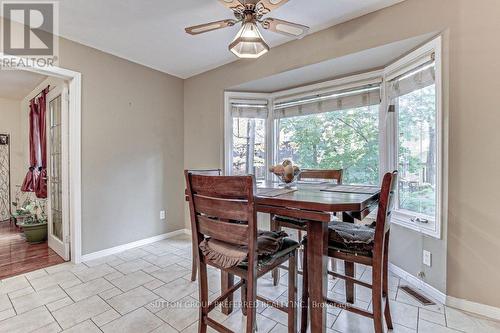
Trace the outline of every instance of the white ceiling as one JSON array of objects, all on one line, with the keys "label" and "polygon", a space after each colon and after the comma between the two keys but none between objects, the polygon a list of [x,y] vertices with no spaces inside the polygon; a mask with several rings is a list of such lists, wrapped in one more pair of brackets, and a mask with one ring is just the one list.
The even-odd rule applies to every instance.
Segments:
[{"label": "white ceiling", "polygon": [[[98,49],[182,78],[186,78],[234,61],[236,57],[229,52],[227,47],[238,30],[236,26],[196,36],[190,36],[184,32],[184,27],[232,17],[232,12],[214,0],[105,0],[60,0],[60,34],[64,37]],[[405,0],[293,0],[272,12],[268,17],[275,17],[311,26],[311,33],[389,6]],[[272,47],[288,42],[290,38],[263,30],[264,37]]]},{"label": "white ceiling", "polygon": [[42,75],[25,71],[19,70],[0,70],[0,98],[4,98],[17,100],[21,100],[25,97],[37,87],[40,83],[48,77]]},{"label": "white ceiling", "polygon": [[229,88],[229,90],[247,92],[263,92],[268,93],[328,80],[383,67],[411,51],[434,36],[432,33],[427,34],[407,39],[337,58],[270,76],[265,78],[249,82]]}]

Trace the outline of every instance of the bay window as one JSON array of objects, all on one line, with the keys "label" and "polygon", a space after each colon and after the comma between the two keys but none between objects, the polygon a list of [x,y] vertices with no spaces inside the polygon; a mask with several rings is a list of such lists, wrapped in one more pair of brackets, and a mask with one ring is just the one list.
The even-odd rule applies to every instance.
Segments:
[{"label": "bay window", "polygon": [[386,130],[389,137],[388,144],[388,150],[392,152],[389,157],[388,167],[399,170],[396,205],[393,218],[394,222],[429,235],[440,237],[443,199],[443,128],[442,124],[440,44],[434,41],[421,48],[389,67],[386,71],[386,80],[387,110],[388,125]]},{"label": "bay window", "polygon": [[290,159],[303,169],[344,169],[343,183],[348,184],[380,185],[381,175],[388,171],[399,170],[396,205],[392,222],[438,238],[441,234],[441,222],[445,205],[443,168],[444,154],[441,96],[441,41],[439,37],[383,69],[342,79],[269,94],[226,92],[225,97],[225,174],[254,174],[258,180],[272,180],[273,176],[268,171],[268,166]]},{"label": "bay window", "polygon": [[277,160],[291,159],[298,165],[305,169],[344,169],[343,182],[351,184],[360,184],[379,185],[379,119],[380,87],[376,86],[363,87],[337,93],[275,104],[274,113],[277,124],[278,137]]}]

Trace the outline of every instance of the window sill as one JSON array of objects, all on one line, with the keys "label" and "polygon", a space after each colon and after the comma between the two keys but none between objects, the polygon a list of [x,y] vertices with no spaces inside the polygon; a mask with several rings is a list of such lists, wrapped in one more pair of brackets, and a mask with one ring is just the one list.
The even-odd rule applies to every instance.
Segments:
[{"label": "window sill", "polygon": [[437,239],[441,239],[441,235],[440,224],[436,221],[429,222],[428,224],[423,224],[411,221],[408,216],[400,213],[394,212],[394,214],[391,221],[392,223],[409,229],[432,237]]}]

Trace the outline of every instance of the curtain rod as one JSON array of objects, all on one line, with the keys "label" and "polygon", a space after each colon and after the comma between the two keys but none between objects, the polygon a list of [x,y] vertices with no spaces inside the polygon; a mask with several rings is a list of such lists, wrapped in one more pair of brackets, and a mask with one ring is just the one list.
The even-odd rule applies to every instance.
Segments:
[{"label": "curtain rod", "polygon": [[34,100],[46,90],[47,90],[48,93],[50,90],[50,85],[47,86],[47,87],[43,89],[31,99],[30,98],[30,102]]}]

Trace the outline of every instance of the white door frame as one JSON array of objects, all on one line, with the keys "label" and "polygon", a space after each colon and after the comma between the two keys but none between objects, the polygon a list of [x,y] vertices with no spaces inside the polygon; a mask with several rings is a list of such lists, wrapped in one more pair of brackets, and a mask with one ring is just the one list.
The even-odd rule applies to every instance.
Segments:
[{"label": "white door frame", "polygon": [[[64,80],[68,82],[69,92],[69,122],[68,126],[69,132],[69,209],[70,216],[71,260],[74,263],[80,263],[82,255],[81,250],[81,73],[59,67],[53,66],[44,67],[32,66],[18,69]],[[16,59],[18,64],[22,58],[6,55],[0,52],[0,61]]]}]

